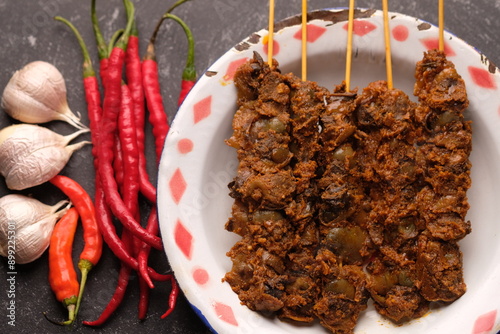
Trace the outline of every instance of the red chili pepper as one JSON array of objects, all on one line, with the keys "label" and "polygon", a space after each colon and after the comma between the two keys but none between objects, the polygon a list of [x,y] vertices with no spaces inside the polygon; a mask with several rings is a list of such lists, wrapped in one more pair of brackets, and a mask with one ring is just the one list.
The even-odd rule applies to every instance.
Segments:
[{"label": "red chili pepper", "polygon": [[135,121],[133,113],[133,102],[130,90],[127,85],[123,83],[121,87],[122,88],[121,107],[121,111],[118,117],[118,127],[119,139],[122,152],[123,168],[123,190],[122,194],[124,203],[129,211],[136,219],[139,215],[138,197],[139,189],[139,163],[137,155],[138,150]]},{"label": "red chili pepper", "polygon": [[83,229],[83,237],[85,244],[83,249],[80,255],[80,259],[83,259],[95,266],[99,262],[102,252],[103,240],[97,222],[95,211],[94,204],[90,196],[82,186],[74,180],[68,177],[61,175],[56,175],[49,181],[62,191],[69,198],[81,217]]},{"label": "red chili pepper", "polygon": [[[133,21],[129,19],[126,30],[116,44],[111,53],[109,59],[109,64],[106,77],[107,83],[105,88],[106,92],[104,100],[103,116],[100,128],[100,141],[98,153],[98,169],[103,189],[106,197],[106,201],[110,207],[112,212],[126,228],[130,230],[134,236],[149,244],[153,247],[158,249],[162,249],[161,238],[152,235],[142,228],[135,218],[127,209],[120,196],[116,182],[113,176],[113,170],[112,166],[113,156],[113,136],[117,128],[117,120],[121,104],[121,75],[123,67],[125,55],[125,50],[128,42],[128,38]],[[133,4],[127,0],[124,2],[131,7],[131,13],[134,13]]]},{"label": "red chili pepper", "polygon": [[152,131],[155,138],[155,142],[157,162],[159,162],[165,139],[169,130],[168,119],[163,106],[163,100],[160,89],[158,70],[158,65],[155,58],[154,45],[150,43],[147,48],[147,52],[142,64],[142,71],[143,83],[147,105],[149,113],[149,121],[153,127]]},{"label": "red chili pepper", "polygon": [[83,76],[83,81],[87,105],[88,115],[90,121],[91,137],[93,143],[92,154],[97,158],[97,151],[96,144],[98,141],[97,134],[98,136],[98,130],[97,128],[102,116],[101,100],[101,96],[99,91],[99,87],[95,71],[87,48],[79,32],[71,22],[57,15],[54,19],[66,24],[73,32],[79,43],[83,58],[82,68]]},{"label": "red chili pepper", "polygon": [[168,301],[169,309],[161,316],[162,320],[172,313],[175,307],[180,290],[174,277],[172,275],[171,284],[171,290]]},{"label": "red chili pepper", "polygon": [[161,93],[159,81],[158,65],[155,53],[155,44],[156,38],[162,23],[167,15],[175,8],[188,0],[179,0],[167,11],[157,24],[150,39],[146,50],[146,54],[143,59],[142,66],[142,70],[143,84],[147,106],[149,111],[149,121],[153,127],[153,134],[155,138],[155,144],[157,160],[159,162],[163,148],[164,142],[169,130],[169,125],[167,115],[164,109],[163,100]]},{"label": "red chili pepper", "polygon": [[[60,189],[66,196],[68,196],[78,212],[82,220],[83,231],[84,247],[80,255],[80,261],[78,266],[83,270],[87,272],[98,263],[102,254],[103,240],[97,222],[94,204],[91,198],[82,186],[72,179],[62,175],[57,175],[49,181],[54,185]],[[82,273],[82,280],[86,273]]]},{"label": "red chili pepper", "polygon": [[[148,267],[148,259],[151,248],[148,244],[142,244],[137,256],[138,266],[139,272],[145,272]],[[148,218],[146,229],[151,233],[157,235],[159,231],[158,217],[156,208],[153,207]]]},{"label": "red chili pepper", "polygon": [[183,78],[181,82],[181,91],[179,96],[178,105],[180,106],[183,102],[188,93],[189,93],[194,86],[196,82],[196,79],[192,80],[186,79],[186,78],[183,74]]},{"label": "red chili pepper", "polygon": [[190,29],[186,23],[181,19],[178,16],[168,13],[164,15],[164,19],[172,19],[181,25],[186,35],[188,42],[188,51],[186,63],[185,67],[183,71],[181,85],[181,89],[178,101],[178,105],[181,105],[187,95],[194,85],[197,77],[195,67],[195,59],[194,40],[193,35]]},{"label": "red chili pepper", "polygon": [[145,123],[145,100],[142,82],[142,75],[141,62],[139,54],[139,40],[137,27],[134,21],[126,52],[125,62],[127,83],[129,87],[133,99],[135,124],[138,149],[139,171],[139,181],[141,192],[149,201],[156,203],[156,189],[150,182],[146,167],[146,158],[144,153],[145,141],[145,135],[144,131]]},{"label": "red chili pepper", "polygon": [[115,180],[117,185],[117,189],[119,189],[120,193],[123,193],[124,168],[123,165],[123,156],[121,142],[116,134],[113,138],[113,168]]},{"label": "red chili pepper", "polygon": [[58,301],[62,302],[68,311],[68,320],[61,322],[50,321],[57,324],[64,325],[69,325],[75,320],[76,314],[76,307],[79,290],[79,285],[76,272],[73,265],[72,254],[73,241],[78,221],[78,211],[74,208],[70,208],[56,224],[51,236],[49,250],[49,281],[51,288],[55,294]]},{"label": "red chili pepper", "polygon": [[146,318],[149,304],[150,289],[146,281],[139,276],[139,293],[138,314],[138,318],[139,320],[143,320]]},{"label": "red chili pepper", "polygon": [[131,273],[131,268],[123,264],[122,264],[120,268],[117,285],[114,293],[110,301],[107,306],[96,321],[83,321],[82,324],[89,326],[99,326],[103,325],[110,316],[111,316],[121,303],[124,297]]},{"label": "red chili pepper", "polygon": [[[94,326],[99,326],[103,325],[116,310],[120,305],[124,298],[129,281],[132,269],[128,266],[122,262],[119,273],[117,285],[114,293],[110,301],[97,320],[93,321],[83,321],[83,325]],[[122,241],[129,252],[132,248],[132,237],[127,230],[124,230],[122,236]]]},{"label": "red chili pepper", "polygon": [[[138,266],[139,272],[141,273],[140,278],[147,274],[148,264],[148,260],[151,248],[148,244],[142,243],[139,248],[137,256]],[[146,282],[140,279],[139,282],[140,293],[139,298],[139,303],[138,307],[139,311],[139,319],[143,320],[146,316],[149,300],[149,290],[145,288]],[[153,207],[148,218],[146,229],[152,234],[157,235],[159,231],[158,219],[156,207]]]}]

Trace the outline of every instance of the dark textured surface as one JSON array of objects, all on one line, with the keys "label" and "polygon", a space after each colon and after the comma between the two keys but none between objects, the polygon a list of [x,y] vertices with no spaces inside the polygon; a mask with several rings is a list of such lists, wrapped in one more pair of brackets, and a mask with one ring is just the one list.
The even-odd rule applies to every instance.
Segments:
[{"label": "dark textured surface", "polygon": [[[90,22],[90,1],[50,0],[0,0],[0,59],[0,89],[2,90],[14,71],[33,60],[45,60],[59,68],[66,80],[69,104],[73,111],[82,113],[83,122],[88,123],[81,79],[81,59],[79,47],[67,27],[50,19],[55,15],[60,15],[72,21],[81,31],[95,62],[97,58]],[[196,42],[197,71],[199,75],[229,48],[256,31],[267,26],[267,0],[194,0],[175,11],[192,27]],[[0,261],[0,333],[54,333],[61,332],[90,333],[98,330],[77,324],[69,331],[51,324],[44,319],[42,312],[47,312],[51,318],[62,319],[67,315],[53,296],[47,281],[47,253],[42,258],[28,265],[16,266],[15,285],[15,327],[8,325],[7,296],[7,263],[3,257]],[[116,313],[99,331],[106,333],[207,333],[208,331],[182,296],[174,313],[166,319],[159,318],[166,308],[169,285],[160,282],[151,294],[151,301],[147,319],[143,322],[137,321],[137,303],[138,299],[137,280],[133,278],[124,301]],[[500,0],[447,0],[446,5],[446,29],[478,48],[495,64],[500,64],[500,41],[498,35],[500,31]],[[182,31],[171,23],[162,28],[157,43],[157,50],[163,94],[170,119],[175,115],[175,103],[179,90],[179,79],[183,68],[186,43]],[[90,274],[84,303],[80,312],[80,320],[95,320],[109,300],[114,290],[120,264],[106,247],[101,262]],[[143,53],[148,38],[161,14],[174,1],[135,1]],[[90,145],[75,154],[63,172],[81,183],[93,195],[93,171],[90,155]],[[98,1],[98,15],[105,38],[124,25],[124,14],[120,0]],[[405,1],[390,2],[390,10],[414,16],[433,23],[437,23],[437,0]],[[64,197],[52,186],[41,186],[21,192],[34,196],[49,205]],[[276,1],[276,21],[300,12],[300,0]],[[337,2],[316,0],[309,3],[309,10],[347,5],[348,1]],[[168,263],[164,254],[154,253],[151,264],[160,270],[168,270]],[[65,135],[75,130],[70,126],[57,121],[45,125]],[[380,0],[356,1],[358,7],[380,9]],[[14,122],[4,112],[0,112],[0,128]],[[75,260],[82,245],[79,229],[75,249]],[[0,197],[7,193],[4,180],[0,179]],[[156,172],[152,159],[149,168],[153,180]],[[147,156],[152,157],[154,153],[150,147]]]}]

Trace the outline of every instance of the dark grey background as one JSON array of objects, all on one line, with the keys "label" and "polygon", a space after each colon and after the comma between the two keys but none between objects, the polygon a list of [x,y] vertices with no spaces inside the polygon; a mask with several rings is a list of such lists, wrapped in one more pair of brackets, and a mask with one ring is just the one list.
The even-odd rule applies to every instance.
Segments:
[{"label": "dark grey background", "polygon": [[[53,16],[60,15],[72,21],[82,33],[95,62],[97,57],[90,21],[90,1],[62,0],[0,0],[0,91],[4,88],[14,71],[33,60],[45,60],[59,68],[66,80],[69,104],[73,111],[82,113],[83,122],[88,123],[81,79],[81,59],[80,50],[73,36],[65,26],[52,20]],[[196,40],[196,63],[198,75],[202,75],[206,68],[231,47],[255,31],[267,27],[268,0],[193,0],[174,11],[191,26]],[[47,253],[38,260],[25,266],[17,266],[16,285],[16,327],[7,325],[7,268],[5,258],[0,259],[0,333],[48,333],[67,332],[67,330],[48,323],[41,314],[46,311],[52,318],[63,319],[66,315],[63,308],[55,299],[49,287],[47,277]],[[154,332],[159,333],[208,333],[207,329],[191,309],[182,295],[176,309],[168,319],[159,319],[167,306],[168,284],[160,283],[152,292],[148,318],[143,322],[137,321],[137,307],[138,295],[136,279],[132,278],[124,303],[99,331],[110,333]],[[446,29],[478,48],[495,64],[500,64],[500,0],[446,0]],[[176,24],[165,24],[157,40],[157,51],[163,95],[170,119],[175,116],[180,77],[184,63],[186,44],[182,30]],[[120,264],[106,246],[101,262],[90,274],[79,320],[92,320],[97,318],[113,293]],[[137,23],[140,31],[142,55],[148,38],[161,15],[174,1],[136,0]],[[92,195],[94,173],[89,145],[74,155],[62,173],[72,177],[83,185]],[[414,16],[433,23],[437,23],[437,0],[390,0],[390,10]],[[125,20],[121,0],[100,0],[98,4],[98,16],[106,39],[117,29],[123,27]],[[21,192],[32,195],[48,204],[52,204],[64,197],[55,188],[45,185]],[[301,5],[299,0],[276,0],[276,21],[299,12]],[[346,7],[349,1],[310,0],[309,10],[333,7]],[[157,252],[152,255],[152,265],[162,272],[169,269],[165,255]],[[62,122],[53,122],[45,125],[63,135],[75,130]],[[358,7],[381,9],[381,0],[356,1]],[[149,170],[152,180],[156,180],[152,148],[147,151],[150,158]],[[4,113],[0,111],[0,128],[15,122]],[[71,332],[86,333],[97,331],[77,323]],[[80,228],[77,233],[75,249],[75,262],[82,246]],[[8,192],[2,178],[0,184],[0,197]]]}]

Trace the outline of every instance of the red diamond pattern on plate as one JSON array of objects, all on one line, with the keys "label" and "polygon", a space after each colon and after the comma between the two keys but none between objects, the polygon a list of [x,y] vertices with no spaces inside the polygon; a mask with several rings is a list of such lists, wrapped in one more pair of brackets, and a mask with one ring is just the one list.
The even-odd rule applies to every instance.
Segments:
[{"label": "red diamond pattern on plate", "polygon": [[[421,39],[420,42],[425,46],[427,50],[438,49],[439,45],[439,39],[434,37],[432,38]],[[444,50],[445,54],[449,57],[454,56],[457,54],[455,52],[445,41],[444,46]]]},{"label": "red diamond pattern on plate", "polygon": [[184,255],[185,255],[187,259],[191,260],[193,240],[192,234],[185,227],[180,220],[177,220],[174,230],[174,239],[176,244]]},{"label": "red diamond pattern on plate", "polygon": [[[362,37],[363,36],[371,32],[376,29],[378,29],[376,25],[368,21],[362,20],[354,20],[353,23],[353,34],[357,35]],[[347,23],[342,27],[346,30],[348,30],[348,25]]]},{"label": "red diamond pattern on plate", "polygon": [[[324,34],[326,30],[326,28],[312,24],[308,24],[307,27],[307,42],[312,43],[314,42]],[[293,36],[295,39],[302,40],[302,29],[299,29]]]},{"label": "red diamond pattern on plate", "polygon": [[205,98],[196,103],[193,107],[194,123],[196,124],[208,117],[211,113],[211,108],[212,96],[209,96]]},{"label": "red diamond pattern on plate", "polygon": [[179,203],[187,187],[187,184],[182,174],[181,169],[177,168],[171,178],[169,182],[169,188],[173,199],[176,204],[180,204]]},{"label": "red diamond pattern on plate", "polygon": [[482,315],[477,318],[474,324],[472,334],[487,334],[492,330],[495,323],[496,318],[497,314],[497,310],[493,310]]},{"label": "red diamond pattern on plate", "polygon": [[226,73],[223,77],[223,78],[225,81],[229,81],[233,80],[234,76],[235,73],[238,67],[246,62],[249,59],[246,57],[239,59],[231,62],[228,67],[226,71]]},{"label": "red diamond pattern on plate", "polygon": [[218,302],[216,302],[213,306],[218,318],[232,325],[237,326],[238,326],[238,322],[237,322],[232,309],[231,307],[225,304]]},{"label": "red diamond pattern on plate", "polygon": [[487,70],[480,68],[472,66],[469,66],[468,69],[469,73],[476,84],[481,87],[491,89],[496,89],[497,87],[494,79],[492,75]]}]

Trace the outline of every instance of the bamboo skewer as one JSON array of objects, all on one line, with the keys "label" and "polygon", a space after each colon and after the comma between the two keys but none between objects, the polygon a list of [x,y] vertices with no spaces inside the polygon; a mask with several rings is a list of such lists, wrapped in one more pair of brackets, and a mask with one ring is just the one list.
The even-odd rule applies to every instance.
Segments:
[{"label": "bamboo skewer", "polygon": [[387,84],[389,89],[393,89],[392,61],[391,56],[390,33],[389,27],[388,8],[388,0],[382,0],[383,8],[384,31],[385,43],[386,62]]},{"label": "bamboo skewer", "polygon": [[346,54],[346,61],[345,78],[346,92],[350,91],[351,68],[352,66],[352,42],[353,36],[354,14],[354,10],[355,0],[350,0],[349,4],[348,25],[347,45]]},{"label": "bamboo skewer", "polygon": [[444,51],[444,0],[439,0],[438,4],[438,8],[439,34],[439,49],[440,51]]},{"label": "bamboo skewer", "polygon": [[269,32],[268,39],[268,63],[270,67],[272,67],[273,61],[273,57],[274,49],[273,51],[274,41],[274,9],[275,5],[274,0],[270,0],[269,3],[269,21],[268,34]]},{"label": "bamboo skewer", "polygon": [[302,60],[302,81],[306,81],[307,77],[307,0],[302,0]]}]

